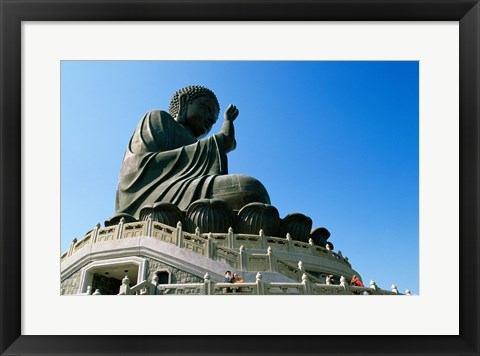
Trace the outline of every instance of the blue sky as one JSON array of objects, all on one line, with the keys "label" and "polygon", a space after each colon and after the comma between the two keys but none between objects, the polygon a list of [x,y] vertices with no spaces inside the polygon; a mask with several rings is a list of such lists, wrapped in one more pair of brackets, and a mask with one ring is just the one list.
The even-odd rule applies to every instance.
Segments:
[{"label": "blue sky", "polygon": [[204,85],[215,92],[221,107],[221,116],[210,134],[220,131],[223,112],[231,102],[239,108],[240,114],[235,122],[237,149],[229,154],[229,172],[247,174],[260,180],[268,190],[272,203],[283,217],[290,213],[299,212],[311,217],[314,227],[325,226],[331,233],[330,240],[350,261],[366,283],[372,279],[385,290],[394,282],[402,293],[407,289],[419,294],[419,218],[418,195],[419,162],[418,157],[419,67],[416,61],[355,62],[347,61],[62,61],[61,69],[61,250],[65,251],[74,237],[80,238],[89,230],[114,214],[115,196],[123,155],[133,131],[145,112],[155,109],[167,110],[173,91],[190,84]]}]

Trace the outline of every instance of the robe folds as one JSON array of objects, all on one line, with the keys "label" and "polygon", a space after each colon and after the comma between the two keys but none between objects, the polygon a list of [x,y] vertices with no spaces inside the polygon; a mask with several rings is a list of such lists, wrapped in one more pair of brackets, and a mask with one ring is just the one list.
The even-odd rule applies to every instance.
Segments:
[{"label": "robe folds", "polygon": [[116,213],[126,213],[139,218],[140,209],[146,205],[162,201],[173,203],[182,210],[186,210],[191,203],[199,199],[210,198],[212,193],[212,186],[216,176],[227,174],[227,158],[222,134],[217,134],[202,140],[198,141],[188,129],[173,119],[167,112],[156,110],[148,112],[141,120],[134,131],[124,156],[116,196]]}]

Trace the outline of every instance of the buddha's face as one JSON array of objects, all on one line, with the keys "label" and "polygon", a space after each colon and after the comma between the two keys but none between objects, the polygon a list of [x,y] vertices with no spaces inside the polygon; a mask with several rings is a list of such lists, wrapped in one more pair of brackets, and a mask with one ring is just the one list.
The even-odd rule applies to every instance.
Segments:
[{"label": "buddha's face", "polygon": [[218,118],[216,105],[212,98],[208,96],[201,96],[196,98],[190,103],[188,105],[185,124],[191,131],[196,138],[202,137],[208,133],[212,128]]}]

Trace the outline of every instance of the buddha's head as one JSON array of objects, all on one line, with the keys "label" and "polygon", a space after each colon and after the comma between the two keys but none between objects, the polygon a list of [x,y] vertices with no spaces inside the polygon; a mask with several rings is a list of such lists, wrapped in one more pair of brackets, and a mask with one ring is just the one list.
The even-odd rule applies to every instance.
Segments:
[{"label": "buddha's head", "polygon": [[214,93],[209,89],[203,86],[192,85],[183,88],[174,93],[170,102],[169,111],[171,115],[175,120],[189,129],[196,138],[200,138],[206,135],[211,129],[214,123],[217,121],[219,113],[219,103]]}]

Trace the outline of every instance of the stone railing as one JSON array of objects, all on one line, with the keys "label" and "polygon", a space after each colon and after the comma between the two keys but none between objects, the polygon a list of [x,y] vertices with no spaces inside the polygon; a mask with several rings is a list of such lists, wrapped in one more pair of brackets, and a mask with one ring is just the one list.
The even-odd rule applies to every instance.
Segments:
[{"label": "stone railing", "polygon": [[[261,273],[257,273],[255,282],[251,283],[216,283],[212,281],[208,272],[204,277],[204,283],[178,284],[158,284],[158,278],[156,275],[150,282],[144,281],[130,288],[130,281],[127,276],[123,279],[118,295],[165,295],[169,294],[182,295],[184,294],[193,295],[401,295],[394,284],[391,291],[384,290],[377,287],[374,281],[370,281],[370,287],[365,287],[349,286],[344,277],[340,279],[340,285],[313,283],[306,274],[302,274],[302,279],[300,283],[263,282]],[[91,294],[91,287],[88,287],[87,292],[81,295],[101,295],[97,288],[95,293]],[[410,295],[408,289],[405,295]]]},{"label": "stone railing", "polygon": [[[118,225],[101,228],[99,224],[85,235],[80,241],[74,239],[69,249],[61,255],[61,261],[66,259],[87,245],[108,241],[145,236],[176,245],[176,246],[187,249],[209,258],[224,261],[235,268],[241,269],[246,267],[245,261],[241,255],[242,250],[268,250],[274,253],[280,251],[305,254],[328,259],[341,263],[351,268],[348,258],[344,257],[340,251],[336,253],[316,245],[311,241],[307,243],[292,240],[289,234],[284,238],[265,236],[261,229],[259,235],[235,234],[231,228],[224,234],[215,233],[201,234],[198,229],[194,234],[183,231],[182,224],[178,223],[176,228],[154,221],[150,218],[145,221],[126,223],[121,220]],[[266,260],[252,255],[247,263],[254,268],[255,263],[267,265]],[[258,270],[268,270],[264,267]],[[268,271],[272,268],[270,263]]]},{"label": "stone railing", "polygon": [[[101,294],[99,290],[100,289],[96,289],[94,293],[92,293],[92,287],[88,285],[87,290],[85,293],[78,293],[74,295],[80,296],[85,295],[83,296],[96,295],[101,295]],[[64,295],[64,289],[61,289],[61,295]]]},{"label": "stone railing", "polygon": [[[319,283],[321,282],[318,278],[305,271],[303,264],[300,260],[297,265],[283,260],[277,257],[263,235],[256,236],[252,235],[235,235],[231,230],[226,235],[208,233],[203,236],[198,233],[194,234],[183,232],[181,224],[175,229],[157,222],[150,221],[150,227],[147,221],[126,224],[102,229],[97,227],[88,233],[86,238],[73,242],[70,248],[63,256],[68,257],[90,243],[99,243],[98,236],[110,236],[110,240],[102,238],[101,242],[108,241],[146,236],[176,245],[211,259],[225,263],[235,269],[240,271],[269,272],[278,272],[294,280],[300,281],[305,272],[312,281]],[[248,251],[240,244],[238,251],[226,246],[236,245],[238,241],[244,242],[249,239],[254,240],[264,239],[264,245],[268,246],[266,253],[255,253]],[[225,243],[225,240],[231,240],[231,244]],[[302,244],[309,248],[310,244]],[[287,243],[292,243],[287,238]],[[121,234],[122,230],[127,233]]]}]

